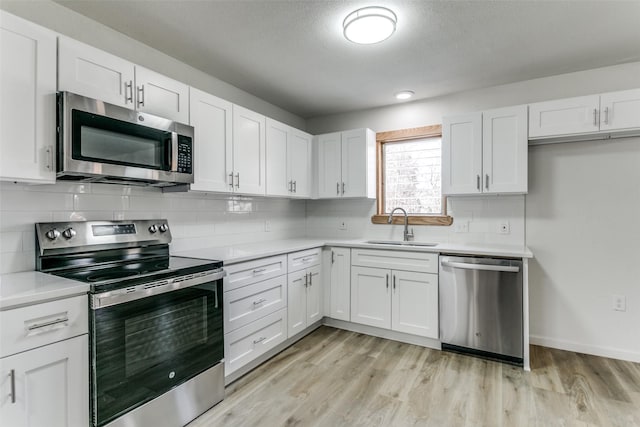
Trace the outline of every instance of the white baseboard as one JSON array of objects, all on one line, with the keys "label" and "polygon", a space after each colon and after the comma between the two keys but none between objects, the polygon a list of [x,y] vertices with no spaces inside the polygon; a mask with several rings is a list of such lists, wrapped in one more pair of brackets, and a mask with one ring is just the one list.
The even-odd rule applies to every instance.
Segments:
[{"label": "white baseboard", "polygon": [[583,344],[575,342],[533,335],[530,335],[530,344],[581,353],[604,357],[640,363],[640,353],[619,349],[607,347],[603,347]]}]

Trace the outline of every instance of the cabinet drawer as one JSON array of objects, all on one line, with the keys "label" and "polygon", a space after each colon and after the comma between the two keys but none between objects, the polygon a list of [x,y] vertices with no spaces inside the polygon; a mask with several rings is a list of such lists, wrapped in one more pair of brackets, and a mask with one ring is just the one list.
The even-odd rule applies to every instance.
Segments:
[{"label": "cabinet drawer", "polygon": [[224,267],[228,274],[225,284],[224,291],[229,291],[247,285],[282,275],[287,274],[287,258],[285,254],[278,256],[266,258],[231,265]]},{"label": "cabinet drawer", "polygon": [[359,266],[379,268],[396,269],[410,271],[430,273],[438,273],[438,253],[398,251],[359,249],[352,249],[352,265]]},{"label": "cabinet drawer", "polygon": [[284,308],[225,335],[224,341],[225,351],[225,375],[227,376],[248,363],[284,341],[287,337],[287,310]]},{"label": "cabinet drawer", "polygon": [[224,329],[227,333],[246,325],[268,314],[270,314],[287,306],[286,276],[284,275],[275,278],[260,282],[230,291],[224,293],[224,312],[225,320]]},{"label": "cabinet drawer", "polygon": [[321,254],[322,248],[313,248],[315,249],[306,250],[288,254],[288,273],[296,271],[312,266],[320,264],[321,260]]},{"label": "cabinet drawer", "polygon": [[2,329],[0,336],[0,357],[3,357],[79,335],[88,333],[88,303],[86,295],[79,296],[0,312],[0,322]]}]

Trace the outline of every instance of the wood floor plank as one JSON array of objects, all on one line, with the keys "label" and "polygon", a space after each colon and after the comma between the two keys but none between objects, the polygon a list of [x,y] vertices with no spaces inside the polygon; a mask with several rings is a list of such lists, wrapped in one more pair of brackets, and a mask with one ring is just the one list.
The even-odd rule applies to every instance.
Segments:
[{"label": "wood floor plank", "polygon": [[192,422],[189,427],[301,426],[306,427],[370,427],[381,426],[459,427],[581,426],[640,427],[640,364],[602,358],[535,346],[531,346],[532,372],[526,372],[518,367],[459,354],[444,352],[323,326],[228,387],[225,400]]}]

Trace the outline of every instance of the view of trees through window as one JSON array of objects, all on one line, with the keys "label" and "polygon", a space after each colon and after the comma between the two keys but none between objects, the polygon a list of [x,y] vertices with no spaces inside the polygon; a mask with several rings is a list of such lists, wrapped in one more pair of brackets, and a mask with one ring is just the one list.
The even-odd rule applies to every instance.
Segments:
[{"label": "view of trees through window", "polygon": [[443,214],[441,187],[441,137],[436,137],[396,142],[391,142],[383,144],[384,212],[388,214],[394,207],[402,207],[410,214],[416,215],[425,214]]}]

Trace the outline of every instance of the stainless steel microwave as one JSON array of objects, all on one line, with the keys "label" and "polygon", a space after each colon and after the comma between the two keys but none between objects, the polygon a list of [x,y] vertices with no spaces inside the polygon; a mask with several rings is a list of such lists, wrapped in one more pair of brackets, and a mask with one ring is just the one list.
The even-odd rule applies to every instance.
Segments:
[{"label": "stainless steel microwave", "polygon": [[57,98],[57,179],[72,181],[118,183],[156,186],[160,187],[194,183],[193,169],[194,135],[193,127],[167,119],[117,106],[68,92],[59,92]]}]

